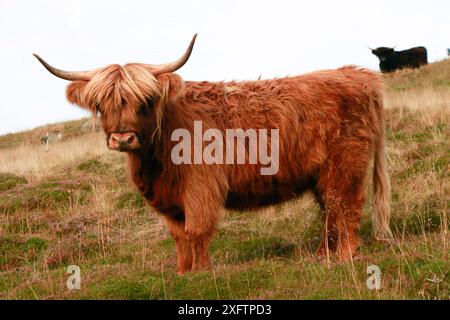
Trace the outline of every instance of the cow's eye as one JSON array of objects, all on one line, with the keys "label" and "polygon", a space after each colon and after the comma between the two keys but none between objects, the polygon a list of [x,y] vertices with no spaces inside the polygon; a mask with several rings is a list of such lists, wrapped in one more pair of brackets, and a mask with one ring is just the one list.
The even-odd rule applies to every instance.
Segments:
[{"label": "cow's eye", "polygon": [[153,108],[154,104],[154,99],[150,98],[147,98],[145,103],[140,106],[139,113],[140,113],[144,116],[148,116],[149,111]]},{"label": "cow's eye", "polygon": [[145,117],[147,117],[149,112],[149,108],[147,104],[142,104],[139,109],[139,113]]},{"label": "cow's eye", "polygon": [[153,108],[155,103],[155,102],[154,98],[147,98],[146,100],[146,104],[148,108],[149,109]]}]

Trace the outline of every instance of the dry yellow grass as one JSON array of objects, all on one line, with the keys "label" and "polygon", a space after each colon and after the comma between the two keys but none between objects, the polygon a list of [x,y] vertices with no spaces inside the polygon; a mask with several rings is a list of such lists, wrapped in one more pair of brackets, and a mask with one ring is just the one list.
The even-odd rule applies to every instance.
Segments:
[{"label": "dry yellow grass", "polygon": [[40,145],[35,143],[23,142],[18,146],[11,149],[8,148],[0,150],[0,172],[9,172],[24,176],[31,181],[37,181],[52,176],[63,168],[75,164],[84,159],[103,155],[108,152],[105,142],[104,133],[97,132],[83,135],[82,138],[71,138],[54,144],[50,144],[47,152],[44,145]]}]

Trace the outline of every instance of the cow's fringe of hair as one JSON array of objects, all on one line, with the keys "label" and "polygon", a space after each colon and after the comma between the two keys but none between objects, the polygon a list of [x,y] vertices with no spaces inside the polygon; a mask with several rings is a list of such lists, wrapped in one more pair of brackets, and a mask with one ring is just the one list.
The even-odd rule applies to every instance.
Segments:
[{"label": "cow's fringe of hair", "polygon": [[151,141],[153,142],[157,141],[161,139],[161,128],[164,115],[164,104],[162,103],[157,103],[159,104],[155,106],[155,118],[156,116],[155,123],[155,127],[152,134],[151,135]]},{"label": "cow's fringe of hair", "polygon": [[163,82],[161,83],[160,84],[160,89],[159,98],[157,102],[154,106],[155,118],[155,127],[152,134],[151,135],[151,141],[155,142],[155,140],[160,140],[161,136],[161,131],[162,123],[164,116],[164,108],[168,99],[169,95],[169,86],[167,82]]},{"label": "cow's fringe of hair", "polygon": [[155,121],[154,123],[155,127],[153,132],[151,136],[151,140],[153,141],[161,139],[161,135],[162,125],[164,118],[165,114],[165,110],[168,104],[176,104],[178,100],[184,91],[184,82],[181,77],[175,74],[164,74],[157,77],[157,81],[159,89],[158,97],[154,97],[156,101],[155,105],[153,106],[155,117]]},{"label": "cow's fringe of hair", "polygon": [[92,112],[92,132],[96,131],[97,120],[98,116],[98,112],[96,111],[94,112]]},{"label": "cow's fringe of hair", "polygon": [[[151,136],[152,141],[161,137],[161,126],[164,115],[164,107],[170,98],[169,95],[172,88],[169,80],[162,76],[162,82],[154,77],[148,69],[145,64],[132,63],[122,66],[115,64],[92,71],[92,77],[89,82],[79,81],[75,81],[70,84],[67,89],[67,97],[70,102],[75,103],[91,111],[95,122],[97,112],[104,114],[111,114],[119,112],[126,117],[133,118],[140,106],[150,100],[157,101],[153,107],[155,114],[155,128]],[[181,78],[179,82],[182,83]]]},{"label": "cow's fringe of hair", "polygon": [[92,77],[90,81],[74,81],[68,87],[66,93],[69,101],[77,104],[93,112],[99,111],[102,113],[110,114],[118,111],[125,112],[135,113],[142,104],[150,97],[158,96],[160,92],[160,87],[155,77],[146,69],[144,65],[136,64],[129,64],[124,66],[116,65],[110,65],[91,72]]}]

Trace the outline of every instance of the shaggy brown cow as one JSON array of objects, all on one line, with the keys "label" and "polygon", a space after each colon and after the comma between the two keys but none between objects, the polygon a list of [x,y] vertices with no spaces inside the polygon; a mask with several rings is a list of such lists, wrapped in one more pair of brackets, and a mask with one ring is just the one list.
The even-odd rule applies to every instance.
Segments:
[{"label": "shaggy brown cow", "polygon": [[[88,72],[67,72],[52,67],[36,56],[49,71],[60,78],[73,81],[67,87],[67,97],[70,102],[101,115],[102,126],[107,136],[107,144],[110,149],[128,152],[132,179],[144,197],[166,222],[176,243],[178,273],[208,268],[210,264],[208,249],[213,234],[224,207],[239,208],[253,208],[281,202],[297,196],[307,190],[312,190],[324,213],[324,239],[318,251],[319,256],[335,251],[341,261],[350,260],[358,246],[357,232],[366,191],[371,163],[374,158],[374,203],[373,230],[376,238],[384,239],[390,237],[389,220],[389,180],[385,159],[385,137],[382,90],[382,83],[378,75],[368,70],[351,66],[272,80],[237,82],[186,82],[173,72],[183,66],[190,56],[195,39],[194,37],[186,53],[177,61],[161,65],[138,64],[112,65]],[[260,175],[261,164],[187,164],[175,165],[171,159],[171,151],[175,144],[170,137],[176,128],[185,128],[192,133],[195,120],[202,120],[204,130],[216,128],[223,132],[228,128],[279,129],[279,171],[274,175]]]}]

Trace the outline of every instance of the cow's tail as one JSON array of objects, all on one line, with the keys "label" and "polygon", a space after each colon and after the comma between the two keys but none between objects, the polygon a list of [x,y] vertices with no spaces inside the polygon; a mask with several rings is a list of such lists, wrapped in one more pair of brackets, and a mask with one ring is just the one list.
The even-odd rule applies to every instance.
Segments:
[{"label": "cow's tail", "polygon": [[381,102],[379,113],[380,117],[379,126],[380,124],[379,133],[375,145],[374,164],[373,181],[374,195],[373,204],[374,212],[372,218],[373,235],[376,240],[389,241],[392,239],[392,233],[390,229],[390,180],[387,167],[385,144],[385,129],[383,105]]}]

